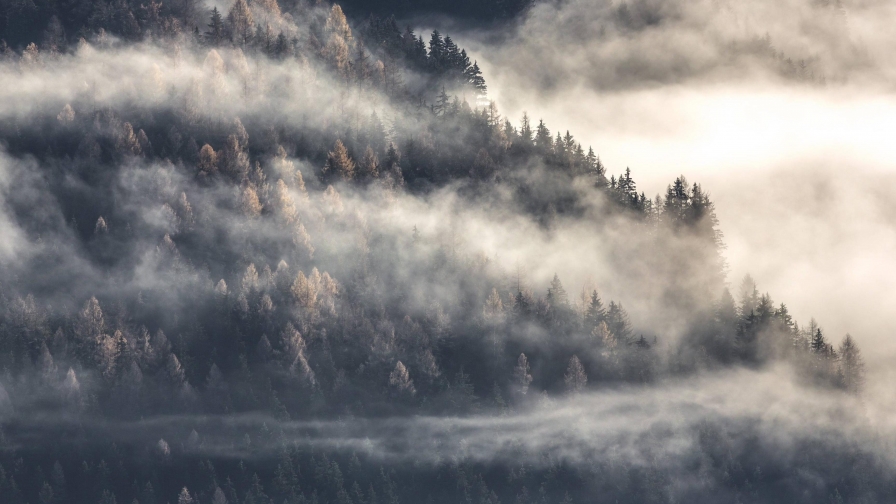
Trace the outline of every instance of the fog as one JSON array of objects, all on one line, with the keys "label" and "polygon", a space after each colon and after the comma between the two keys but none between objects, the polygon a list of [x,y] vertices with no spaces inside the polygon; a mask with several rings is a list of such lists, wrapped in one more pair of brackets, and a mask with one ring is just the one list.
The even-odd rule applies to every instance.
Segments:
[{"label": "fog", "polygon": [[[891,286],[896,285],[896,233],[893,204],[888,196],[896,187],[894,171],[896,118],[891,33],[879,23],[892,17],[893,4],[885,2],[843,2],[846,30],[831,29],[830,6],[812,2],[688,3],[635,3],[633,9],[661,13],[657,24],[621,29],[611,7],[576,1],[538,4],[504,42],[472,30],[460,40],[478,48],[474,54],[492,77],[490,95],[512,119],[525,112],[554,128],[572,131],[582,143],[592,145],[612,174],[631,167],[646,194],[661,193],[677,173],[699,182],[712,194],[725,236],[730,284],[736,286],[744,274],[751,273],[763,291],[787,305],[799,321],[815,317],[833,334],[849,333],[881,350],[868,357],[876,373],[887,373],[896,354],[896,329],[890,313],[896,302]],[[762,36],[769,32],[772,45],[794,59],[816,57],[827,80],[822,84],[786,78],[759,57],[732,58],[717,53],[725,44]],[[868,56],[861,66],[844,51],[848,47]]]},{"label": "fog", "polygon": [[[482,462],[523,463],[537,466],[561,461],[579,464],[615,456],[618,464],[650,465],[659,456],[664,464],[677,464],[680,472],[698,452],[701,425],[721,426],[736,444],[752,434],[758,437],[764,451],[777,452],[784,458],[797,456],[793,446],[808,439],[857,443],[859,450],[872,453],[891,469],[896,463],[891,447],[896,440],[893,421],[884,414],[893,406],[892,401],[868,406],[800,386],[789,368],[781,366],[761,372],[739,369],[668,383],[654,387],[618,387],[577,395],[538,398],[521,410],[508,415],[390,417],[288,422],[260,414],[160,416],[136,422],[101,421],[91,424],[80,424],[72,417],[29,416],[27,423],[13,417],[8,441],[17,444],[58,441],[39,437],[61,428],[83,431],[78,435],[88,439],[102,430],[115,442],[143,449],[152,448],[160,436],[189,452],[236,458],[264,458],[273,456],[283,443],[357,453],[388,462],[436,464],[454,459]],[[186,442],[191,430],[198,433],[200,439]],[[250,443],[240,443],[248,432]],[[736,430],[748,426],[750,434]]]},{"label": "fog", "polygon": [[[349,478],[387,495],[397,469],[405,500],[422,500],[444,467],[478,467],[484,502],[492,503],[482,472],[504,501],[526,503],[539,484],[543,503],[570,497],[592,500],[599,490],[629,500],[668,502],[773,501],[784,496],[861,499],[891,494],[896,434],[892,393],[896,294],[896,142],[896,79],[887,50],[896,40],[881,21],[896,13],[886,2],[594,2],[537,2],[522,18],[490,33],[444,19],[483,69],[496,109],[441,98],[426,86],[480,93],[430,55],[418,61],[359,51],[341,11],[298,5],[290,18],[260,1],[251,6],[297,37],[278,53],[258,39],[193,42],[186,35],[136,42],[97,36],[66,49],[0,60],[0,344],[0,457],[28,456],[30,473],[13,470],[28,494],[48,503],[44,470],[56,458],[104,485],[76,490],[89,503],[111,487],[130,503],[128,470],[174,494],[184,482],[204,502],[218,503],[225,472],[243,478],[227,499],[252,502],[246,461],[285,502],[346,502]],[[650,202],[681,174],[711,195],[719,228],[696,187],[684,199]],[[503,118],[518,126],[523,113],[546,122],[557,142],[524,140]],[[211,485],[176,472],[199,457],[227,466]],[[759,323],[760,296],[739,295],[741,278],[749,273],[772,299]],[[864,392],[854,347],[837,345],[850,332],[870,365]],[[624,192],[604,180],[631,168],[638,191]],[[723,232],[728,276],[721,282],[716,230]],[[339,485],[322,482],[332,454]],[[785,302],[802,333],[773,308]],[[271,464],[284,458],[297,469],[290,477]],[[114,479],[90,470],[118,462]],[[608,173],[584,156],[592,145]],[[738,299],[720,297],[723,282]]]}]

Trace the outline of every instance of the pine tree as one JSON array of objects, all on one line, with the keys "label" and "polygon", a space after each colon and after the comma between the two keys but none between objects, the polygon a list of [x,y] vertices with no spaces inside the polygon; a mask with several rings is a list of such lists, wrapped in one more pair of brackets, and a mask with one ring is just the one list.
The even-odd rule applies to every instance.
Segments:
[{"label": "pine tree", "polygon": [[428,56],[431,67],[438,70],[441,70],[444,63],[445,51],[445,45],[440,33],[436,30],[434,30],[431,35],[429,46],[429,51]]},{"label": "pine tree", "polygon": [[472,88],[476,92],[477,98],[483,98],[487,96],[487,88],[485,80],[479,67],[478,62],[474,62],[472,66],[467,69],[465,73],[466,81]]},{"label": "pine tree", "polygon": [[444,115],[447,113],[451,103],[451,100],[446,91],[443,85],[437,98],[435,102],[432,106],[432,110],[435,115],[440,116]]},{"label": "pine tree", "polygon": [[205,34],[205,37],[208,44],[214,47],[220,46],[224,39],[225,33],[225,26],[223,18],[216,6],[212,10],[210,16],[210,21],[208,25],[208,30]]},{"label": "pine tree", "polygon": [[584,318],[586,330],[590,332],[606,319],[606,311],[603,306],[602,302],[596,290],[593,290],[590,297],[590,300],[586,308]]},{"label": "pine tree", "polygon": [[817,355],[822,356],[826,353],[828,345],[826,341],[820,328],[817,329],[811,340],[810,347],[813,353]]},{"label": "pine tree", "polygon": [[535,146],[542,155],[546,155],[552,151],[553,143],[549,129],[545,125],[543,120],[540,120],[536,129],[535,140]]}]

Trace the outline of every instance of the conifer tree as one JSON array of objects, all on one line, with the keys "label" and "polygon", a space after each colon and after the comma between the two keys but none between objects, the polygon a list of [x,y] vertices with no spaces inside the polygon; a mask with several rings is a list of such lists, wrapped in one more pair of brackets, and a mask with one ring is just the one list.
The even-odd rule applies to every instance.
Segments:
[{"label": "conifer tree", "polygon": [[586,330],[590,331],[606,319],[606,311],[603,306],[602,302],[596,290],[593,290],[591,294],[590,299],[586,308],[584,317]]},{"label": "conifer tree", "polygon": [[820,356],[824,356],[826,354],[828,345],[826,341],[820,328],[818,328],[813,335],[810,343],[810,347],[813,353]]},{"label": "conifer tree", "polygon": [[186,487],[184,487],[179,494],[177,504],[193,504],[194,501],[192,497]]},{"label": "conifer tree", "polygon": [[337,140],[332,151],[328,152],[328,157],[322,173],[326,179],[335,177],[345,181],[349,181],[353,179],[355,175],[355,164],[349,155],[346,148],[341,140]]},{"label": "conifer tree", "polygon": [[214,6],[210,14],[210,21],[207,26],[208,30],[205,34],[205,38],[208,44],[214,47],[220,46],[224,39],[225,35],[225,27],[224,20],[219,10]]},{"label": "conifer tree", "polygon": [[526,395],[533,378],[530,373],[530,369],[527,357],[523,352],[518,358],[516,367],[514,368],[513,377],[517,392]]},{"label": "conifer tree", "polygon": [[840,365],[843,381],[844,388],[851,394],[857,395],[862,392],[865,382],[865,365],[860,351],[853,338],[848,333],[841,343],[839,349]]},{"label": "conifer tree", "polygon": [[582,391],[587,384],[587,377],[584,368],[579,359],[576,355],[573,355],[569,362],[564,378],[564,382],[568,391],[577,393]]},{"label": "conifer tree", "polygon": [[379,162],[376,154],[372,148],[368,146],[365,151],[359,167],[359,174],[362,178],[369,179],[377,178],[379,175]]},{"label": "conifer tree", "polygon": [[478,98],[484,98],[487,94],[487,88],[485,80],[479,67],[477,62],[474,61],[473,65],[468,68],[465,73],[466,82],[469,84],[476,93]]},{"label": "conifer tree", "polygon": [[410,377],[407,369],[401,361],[398,361],[389,378],[389,383],[398,393],[403,394],[414,395],[416,392],[413,381]]},{"label": "conifer tree", "polygon": [[606,316],[606,320],[609,331],[620,341],[627,342],[631,335],[631,323],[627,314],[621,304],[611,301],[608,308]]},{"label": "conifer tree", "polygon": [[556,272],[550,284],[549,292],[552,302],[555,307],[568,307],[569,303],[568,294],[564,288]]},{"label": "conifer tree", "polygon": [[553,143],[549,129],[545,125],[543,120],[540,120],[536,129],[535,140],[535,146],[543,156],[547,154],[553,149]]}]

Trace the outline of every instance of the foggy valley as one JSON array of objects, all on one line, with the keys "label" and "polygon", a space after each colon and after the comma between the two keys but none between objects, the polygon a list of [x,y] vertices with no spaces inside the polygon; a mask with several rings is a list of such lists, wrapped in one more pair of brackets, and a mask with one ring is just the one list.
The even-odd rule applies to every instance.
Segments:
[{"label": "foggy valley", "polygon": [[893,309],[896,305],[896,191],[894,4],[880,0],[664,0],[325,1],[321,0],[0,0],[0,502],[20,504],[367,504],[772,503],[884,503],[896,501],[896,377]]}]

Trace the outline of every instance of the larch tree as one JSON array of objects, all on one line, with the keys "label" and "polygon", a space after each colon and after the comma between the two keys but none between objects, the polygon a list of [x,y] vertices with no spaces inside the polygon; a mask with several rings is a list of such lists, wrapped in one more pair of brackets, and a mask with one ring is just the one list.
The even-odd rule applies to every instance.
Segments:
[{"label": "larch tree", "polygon": [[490,323],[496,323],[500,322],[504,314],[504,308],[503,303],[497,289],[493,288],[491,293],[487,299],[483,308],[483,315],[486,321]]},{"label": "larch tree", "polygon": [[81,344],[89,344],[97,341],[105,329],[105,325],[103,312],[96,297],[91,297],[87,302],[79,314],[77,325],[77,333],[81,340]]},{"label": "larch tree", "polygon": [[523,395],[527,394],[529,387],[533,380],[533,378],[530,372],[530,368],[527,357],[524,353],[521,353],[517,360],[517,364],[514,369],[513,376],[513,380],[516,387],[517,391]]},{"label": "larch tree", "polygon": [[169,353],[166,365],[166,371],[169,381],[176,387],[184,386],[185,381],[185,372],[180,362],[180,361],[174,353]]},{"label": "larch tree", "polygon": [[602,320],[593,330],[592,334],[596,341],[604,347],[608,355],[613,355],[618,344],[618,342],[615,336],[609,329],[605,321]]},{"label": "larch tree", "polygon": [[325,178],[336,177],[345,181],[353,180],[355,173],[355,163],[350,157],[346,148],[341,140],[337,140],[332,151],[328,152],[328,158],[323,170],[323,174]]},{"label": "larch tree", "polygon": [[236,0],[227,15],[227,27],[232,41],[238,45],[245,45],[251,40],[254,30],[254,19],[246,0]]},{"label": "larch tree", "polygon": [[120,330],[116,330],[112,335],[104,334],[98,337],[96,344],[96,360],[99,368],[104,378],[110,381],[115,375],[117,370],[116,367],[122,348],[126,342]]},{"label": "larch tree", "polygon": [[405,365],[399,360],[390,375],[389,380],[389,385],[400,394],[414,395],[416,392],[413,381],[409,376],[409,372]]},{"label": "larch tree", "polygon": [[305,257],[312,259],[314,255],[315,249],[312,243],[311,237],[302,222],[296,221],[293,226],[292,233],[292,242],[298,252]]},{"label": "larch tree", "polygon": [[178,497],[177,504],[193,504],[194,501],[186,487],[183,487]]},{"label": "larch tree", "polygon": [[378,176],[379,161],[377,156],[373,149],[369,146],[367,147],[359,167],[359,174],[362,178],[369,179],[377,178]]},{"label": "larch tree", "polygon": [[250,168],[249,158],[241,144],[240,138],[235,134],[231,134],[226,139],[225,144],[218,157],[220,171],[238,181],[243,179],[248,175]]},{"label": "larch tree", "polygon": [[276,182],[274,193],[274,202],[277,214],[286,222],[289,224],[295,223],[299,217],[294,199],[285,182],[281,179]]},{"label": "larch tree", "polygon": [[212,499],[212,504],[228,504],[228,501],[224,493],[221,488],[216,486]]},{"label": "larch tree", "polygon": [[239,205],[240,209],[245,216],[251,219],[256,218],[260,216],[263,208],[255,188],[251,183],[243,183],[240,193]]},{"label": "larch tree", "polygon": [[862,392],[865,382],[865,365],[859,349],[851,335],[847,334],[844,338],[839,347],[840,367],[844,386],[847,391],[852,394],[857,395]]},{"label": "larch tree", "polygon": [[312,386],[316,384],[315,374],[311,368],[305,354],[306,344],[301,334],[289,321],[285,327],[281,334],[282,343],[286,351],[285,354],[288,364],[288,368],[291,373],[300,373],[307,381]]},{"label": "larch tree", "polygon": [[46,342],[42,342],[37,364],[40,370],[42,378],[48,383],[49,383],[56,379],[57,367],[52,356]]},{"label": "larch tree", "polygon": [[255,0],[253,4],[261,14],[261,19],[259,20],[272,25],[277,25],[281,19],[281,9],[277,1],[278,0]]},{"label": "larch tree", "polygon": [[94,236],[100,236],[104,235],[108,233],[108,226],[104,218],[101,215],[97,220],[95,224],[94,231]]},{"label": "larch tree", "polygon": [[69,124],[73,122],[75,118],[75,113],[70,104],[66,104],[63,108],[61,112],[57,115],[57,119],[61,124],[65,125]]},{"label": "larch tree", "polygon": [[121,129],[118,134],[118,139],[116,145],[118,152],[124,155],[139,156],[142,152],[141,146],[132,126],[128,121],[122,124]]},{"label": "larch tree", "polygon": [[246,268],[242,277],[240,285],[242,293],[249,295],[255,292],[259,289],[259,277],[255,263],[250,263]]},{"label": "larch tree", "polygon": [[210,176],[215,174],[218,169],[218,157],[214,149],[208,144],[204,144],[199,153],[199,159],[197,167],[200,176]]},{"label": "larch tree", "polygon": [[587,377],[584,368],[579,359],[576,355],[573,355],[569,362],[564,378],[564,382],[568,391],[576,393],[581,392],[587,384]]},{"label": "larch tree", "polygon": [[185,192],[182,192],[176,203],[176,212],[180,222],[181,227],[184,229],[190,229],[194,222],[193,208],[188,199]]},{"label": "larch tree", "polygon": [[324,56],[337,70],[340,75],[344,78],[348,78],[350,71],[350,54],[353,44],[352,33],[342,9],[339,5],[333,5],[326,22],[325,29],[327,36],[327,41],[323,51]]},{"label": "larch tree", "polygon": [[555,307],[568,307],[569,303],[568,294],[562,284],[557,274],[555,274],[551,282],[549,290],[552,302]]},{"label": "larch tree", "polygon": [[315,307],[317,302],[317,293],[316,288],[310,283],[304,272],[299,271],[290,288],[291,293],[293,298],[298,305],[306,309],[310,309]]}]

